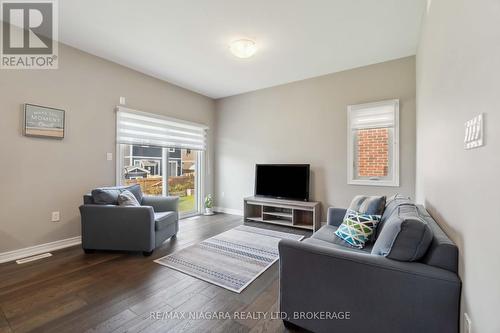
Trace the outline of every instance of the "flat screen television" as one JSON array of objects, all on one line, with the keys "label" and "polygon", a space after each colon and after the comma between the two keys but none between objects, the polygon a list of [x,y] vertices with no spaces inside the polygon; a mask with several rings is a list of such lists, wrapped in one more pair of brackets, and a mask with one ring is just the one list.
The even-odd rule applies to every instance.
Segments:
[{"label": "flat screen television", "polygon": [[255,170],[255,195],[269,197],[294,200],[307,201],[309,200],[309,180],[310,168],[309,164],[257,164]]}]

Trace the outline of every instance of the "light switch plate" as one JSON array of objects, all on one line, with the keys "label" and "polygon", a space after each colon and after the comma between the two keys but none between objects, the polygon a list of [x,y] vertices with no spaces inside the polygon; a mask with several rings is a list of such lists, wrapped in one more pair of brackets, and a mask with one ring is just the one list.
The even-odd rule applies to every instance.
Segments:
[{"label": "light switch plate", "polygon": [[113,153],[108,152],[106,156],[107,156],[107,161],[112,161],[113,159]]},{"label": "light switch plate", "polygon": [[126,105],[126,98],[124,97],[120,97],[119,100],[119,104],[122,105]]},{"label": "light switch plate", "polygon": [[480,114],[465,123],[465,129],[464,148],[466,150],[480,147],[484,145],[484,114]]}]

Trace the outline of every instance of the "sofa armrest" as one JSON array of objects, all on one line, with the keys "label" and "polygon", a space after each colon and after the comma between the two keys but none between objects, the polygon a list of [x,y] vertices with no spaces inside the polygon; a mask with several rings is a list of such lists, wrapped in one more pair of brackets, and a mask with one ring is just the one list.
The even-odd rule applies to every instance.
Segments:
[{"label": "sofa armrest", "polygon": [[[461,282],[457,275],[453,272],[419,263],[399,262],[383,257],[346,249],[325,247],[289,240],[281,240],[279,244],[280,262],[280,311],[287,313],[292,323],[315,332],[349,331],[354,332],[362,331],[379,332],[458,332],[458,326]],[[307,312],[323,312],[350,312],[351,320],[311,320],[293,317],[294,313]]]},{"label": "sofa armrest", "polygon": [[151,206],[155,212],[160,212],[173,211],[178,212],[178,208],[179,198],[178,196],[144,196],[141,204],[144,206]]},{"label": "sofa armrest", "polygon": [[340,226],[342,223],[347,210],[342,208],[338,208],[330,207],[328,209],[327,224],[333,226]]},{"label": "sofa armrest", "polygon": [[82,234],[82,247],[86,249],[121,250],[136,251],[150,251],[154,249],[155,243],[155,236],[154,213],[152,207],[146,206],[135,207],[107,205],[88,204],[80,206]]}]

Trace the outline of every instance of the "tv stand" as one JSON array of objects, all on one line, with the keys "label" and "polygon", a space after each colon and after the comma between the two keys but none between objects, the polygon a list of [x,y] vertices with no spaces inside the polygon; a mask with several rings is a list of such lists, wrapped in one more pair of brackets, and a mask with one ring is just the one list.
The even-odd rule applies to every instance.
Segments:
[{"label": "tv stand", "polygon": [[244,199],[244,221],[250,221],[268,223],[298,228],[315,231],[319,229],[321,225],[321,206],[320,202],[304,201],[299,201],[269,198],[265,197],[252,196]]}]

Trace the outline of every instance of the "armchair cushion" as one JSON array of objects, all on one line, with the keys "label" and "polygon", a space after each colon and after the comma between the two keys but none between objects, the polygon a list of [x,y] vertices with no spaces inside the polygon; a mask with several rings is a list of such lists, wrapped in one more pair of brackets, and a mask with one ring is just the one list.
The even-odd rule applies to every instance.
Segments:
[{"label": "armchair cushion", "polygon": [[179,197],[175,196],[165,196],[167,197],[159,196],[144,196],[142,200],[142,206],[152,206],[155,212],[166,212],[173,211],[178,212],[178,207]]},{"label": "armchair cushion", "polygon": [[154,213],[155,225],[155,230],[161,230],[168,226],[177,222],[178,220],[178,216],[177,212],[171,211],[167,212],[160,212]]},{"label": "armchair cushion", "polygon": [[121,191],[117,188],[99,188],[92,190],[92,197],[94,204],[109,205],[117,205],[118,203],[118,196],[120,195]]},{"label": "armchair cushion", "polygon": [[136,198],[139,203],[142,201],[143,197],[142,191],[139,184],[128,186],[102,187],[92,190],[92,199],[95,204],[101,204],[118,205],[118,198],[121,193],[126,190],[130,191]]},{"label": "armchair cushion", "polygon": [[385,256],[391,259],[402,261],[416,261],[422,258],[427,251],[433,239],[433,235],[432,231],[426,222],[420,217],[416,206],[410,205],[400,205],[397,209],[386,221],[383,229],[378,237],[372,250],[372,254]]},{"label": "armchair cushion", "polygon": [[127,190],[125,190],[119,194],[118,198],[118,202],[120,206],[140,206],[140,204],[137,200],[133,193]]}]

